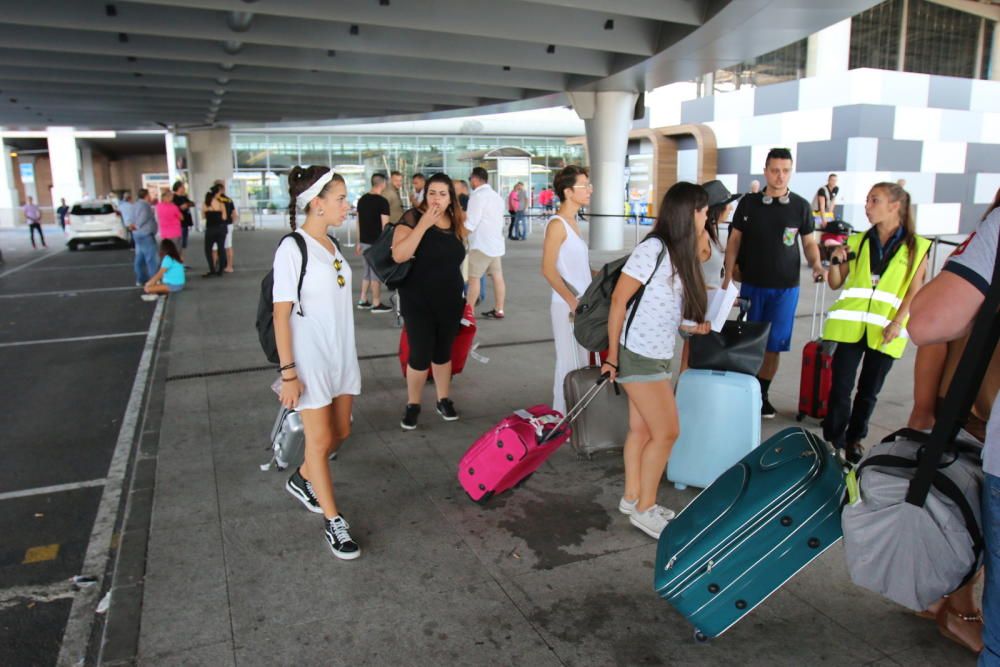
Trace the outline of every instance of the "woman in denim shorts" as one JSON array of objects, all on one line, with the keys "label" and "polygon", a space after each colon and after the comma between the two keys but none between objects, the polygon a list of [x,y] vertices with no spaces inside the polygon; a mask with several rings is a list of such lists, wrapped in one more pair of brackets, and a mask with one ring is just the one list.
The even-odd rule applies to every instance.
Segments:
[{"label": "woman in denim shorts", "polygon": [[697,239],[704,228],[707,215],[708,195],[702,186],[680,181],[665,194],[653,231],[631,252],[613,294],[608,325],[610,346],[608,358],[601,368],[624,386],[629,400],[629,433],[624,446],[625,490],[618,509],[629,517],[632,524],[653,538],[657,538],[675,512],[656,504],[657,492],[674,443],[679,435],[679,419],[670,379],[676,332],[707,333],[710,325],[704,321],[707,305],[706,290],[697,251]]}]

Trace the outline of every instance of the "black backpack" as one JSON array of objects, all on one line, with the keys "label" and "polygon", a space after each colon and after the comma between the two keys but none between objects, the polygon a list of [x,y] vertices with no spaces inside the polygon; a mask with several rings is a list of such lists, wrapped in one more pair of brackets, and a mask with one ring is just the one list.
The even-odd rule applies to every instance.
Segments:
[{"label": "black backpack", "polygon": [[[268,361],[276,364],[280,361],[275,338],[273,316],[273,284],[274,280],[272,267],[262,279],[256,318],[256,327],[260,344]],[[304,316],[301,300],[301,292],[308,261],[308,253],[305,239],[299,234],[293,232],[283,236],[278,245],[290,237],[294,240],[302,256],[302,262],[297,286],[298,302],[297,315]],[[338,250],[340,250],[339,242],[332,236],[328,236]]]}]

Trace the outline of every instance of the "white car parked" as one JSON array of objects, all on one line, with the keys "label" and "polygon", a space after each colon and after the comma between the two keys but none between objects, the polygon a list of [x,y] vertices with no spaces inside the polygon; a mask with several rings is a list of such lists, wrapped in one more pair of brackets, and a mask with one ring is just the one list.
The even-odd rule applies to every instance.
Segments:
[{"label": "white car parked", "polygon": [[85,200],[73,204],[66,219],[67,245],[71,251],[75,251],[81,245],[110,242],[125,246],[131,245],[131,236],[115,203],[110,200]]}]

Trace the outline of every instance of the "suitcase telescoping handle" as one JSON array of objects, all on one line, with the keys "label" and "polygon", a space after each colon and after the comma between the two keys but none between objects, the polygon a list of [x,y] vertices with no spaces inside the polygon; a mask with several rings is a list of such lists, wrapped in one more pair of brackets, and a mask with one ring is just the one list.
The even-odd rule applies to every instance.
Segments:
[{"label": "suitcase telescoping handle", "polygon": [[562,432],[564,428],[582,414],[609,381],[610,377],[610,373],[603,373],[597,380],[579,400],[576,404],[569,409],[564,417],[548,432],[543,435],[538,444],[544,444]]}]

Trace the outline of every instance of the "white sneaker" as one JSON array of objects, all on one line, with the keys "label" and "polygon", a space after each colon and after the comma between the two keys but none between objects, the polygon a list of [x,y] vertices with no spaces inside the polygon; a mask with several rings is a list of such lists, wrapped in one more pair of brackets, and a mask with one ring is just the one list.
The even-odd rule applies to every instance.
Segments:
[{"label": "white sneaker", "polygon": [[670,520],[675,517],[675,513],[671,510],[655,504],[643,512],[636,510],[629,519],[632,524],[651,537],[655,539],[659,539],[660,535]]},{"label": "white sneaker", "polygon": [[148,302],[152,302],[157,300],[158,296],[154,294],[144,294],[140,296],[142,300]]},{"label": "white sneaker", "polygon": [[630,516],[635,513],[637,508],[638,498],[633,501],[629,501],[623,496],[620,500],[618,507],[619,510],[622,514]]}]

